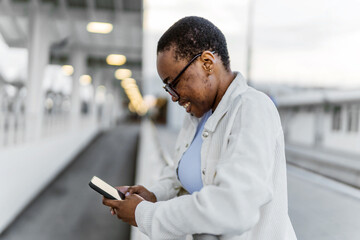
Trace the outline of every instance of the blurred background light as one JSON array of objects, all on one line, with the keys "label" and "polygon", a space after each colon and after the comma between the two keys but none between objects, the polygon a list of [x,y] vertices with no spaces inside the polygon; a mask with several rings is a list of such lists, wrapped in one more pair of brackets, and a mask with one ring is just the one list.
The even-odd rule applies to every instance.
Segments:
[{"label": "blurred background light", "polygon": [[96,90],[100,92],[105,92],[106,91],[106,87],[102,85],[98,86]]},{"label": "blurred background light", "polygon": [[115,72],[115,78],[119,80],[123,80],[124,79],[129,78],[133,75],[132,74],[131,70],[127,69],[117,69]]},{"label": "blurred background light", "polygon": [[73,66],[69,65],[63,65],[62,68],[62,70],[65,76],[70,76],[74,73],[74,69]]},{"label": "blurred background light", "polygon": [[136,84],[136,80],[132,78],[128,78],[130,77],[123,79],[122,83],[125,84],[130,84],[131,83]]},{"label": "blurred background light", "polygon": [[90,75],[82,75],[79,79],[79,81],[82,86],[86,86],[90,84],[91,84],[92,79]]},{"label": "blurred background light", "polygon": [[120,66],[126,63],[126,56],[119,54],[111,54],[107,56],[106,60],[107,64],[111,65]]},{"label": "blurred background light", "polygon": [[144,98],[144,102],[147,107],[148,105],[148,109],[149,108],[155,107],[157,100],[155,96],[151,95],[145,95]]},{"label": "blurred background light", "polygon": [[131,102],[128,104],[128,108],[130,112],[135,113],[136,110],[135,109]]},{"label": "blurred background light", "polygon": [[93,33],[107,34],[113,31],[113,25],[111,23],[99,22],[89,22],[87,26],[87,31]]},{"label": "blurred background light", "polygon": [[105,102],[106,98],[106,87],[102,85],[101,85],[96,88],[95,96],[95,100],[97,104],[103,104]]}]

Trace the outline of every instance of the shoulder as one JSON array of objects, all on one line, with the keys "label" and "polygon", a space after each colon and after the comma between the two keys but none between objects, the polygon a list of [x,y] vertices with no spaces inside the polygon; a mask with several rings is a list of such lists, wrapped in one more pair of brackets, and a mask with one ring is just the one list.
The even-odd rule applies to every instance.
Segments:
[{"label": "shoulder", "polygon": [[242,94],[241,98],[244,105],[245,104],[255,107],[261,108],[265,108],[269,110],[269,111],[273,111],[277,112],[277,109],[274,103],[269,96],[262,92],[258,90],[251,87],[250,87]]},{"label": "shoulder", "polygon": [[236,119],[244,121],[252,121],[256,119],[259,120],[258,122],[268,126],[269,124],[273,127],[281,127],[281,123],[279,115],[277,108],[274,103],[269,96],[262,92],[258,90],[251,87],[249,87],[240,94],[238,94],[231,105],[232,105],[231,109],[236,116]]},{"label": "shoulder", "polygon": [[277,113],[277,109],[274,103],[269,96],[262,92],[252,87],[248,86],[245,79],[240,72],[236,72],[236,77],[231,85],[230,84],[229,91],[228,100],[226,101],[230,106],[231,110],[236,110],[239,106],[244,107],[252,107],[258,109],[266,108],[269,111]]}]

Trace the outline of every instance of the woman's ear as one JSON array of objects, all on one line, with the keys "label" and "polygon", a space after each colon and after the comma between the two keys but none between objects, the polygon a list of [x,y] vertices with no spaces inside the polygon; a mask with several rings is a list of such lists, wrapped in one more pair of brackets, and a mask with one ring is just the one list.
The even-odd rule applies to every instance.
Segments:
[{"label": "woman's ear", "polygon": [[216,61],[215,57],[212,52],[208,51],[204,51],[201,56],[200,58],[202,62],[202,66],[205,71],[212,72],[214,65],[215,61]]},{"label": "woman's ear", "polygon": [[212,69],[212,64],[209,62],[207,61],[203,63],[203,69],[206,71],[210,71],[211,73]]}]

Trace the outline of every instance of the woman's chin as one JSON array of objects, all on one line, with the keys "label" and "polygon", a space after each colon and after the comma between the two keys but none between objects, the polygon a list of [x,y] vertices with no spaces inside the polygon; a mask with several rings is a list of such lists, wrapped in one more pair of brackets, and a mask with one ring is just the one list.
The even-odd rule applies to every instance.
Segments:
[{"label": "woman's chin", "polygon": [[190,113],[192,116],[198,117],[196,118],[200,118],[206,113],[201,112],[193,111]]}]

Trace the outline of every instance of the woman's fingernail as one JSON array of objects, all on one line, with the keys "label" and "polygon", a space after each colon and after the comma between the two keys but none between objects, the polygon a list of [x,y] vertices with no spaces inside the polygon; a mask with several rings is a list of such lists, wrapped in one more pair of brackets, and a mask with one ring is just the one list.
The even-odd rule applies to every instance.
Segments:
[{"label": "woman's fingernail", "polygon": [[128,191],[125,195],[125,196],[129,196],[130,194]]}]

